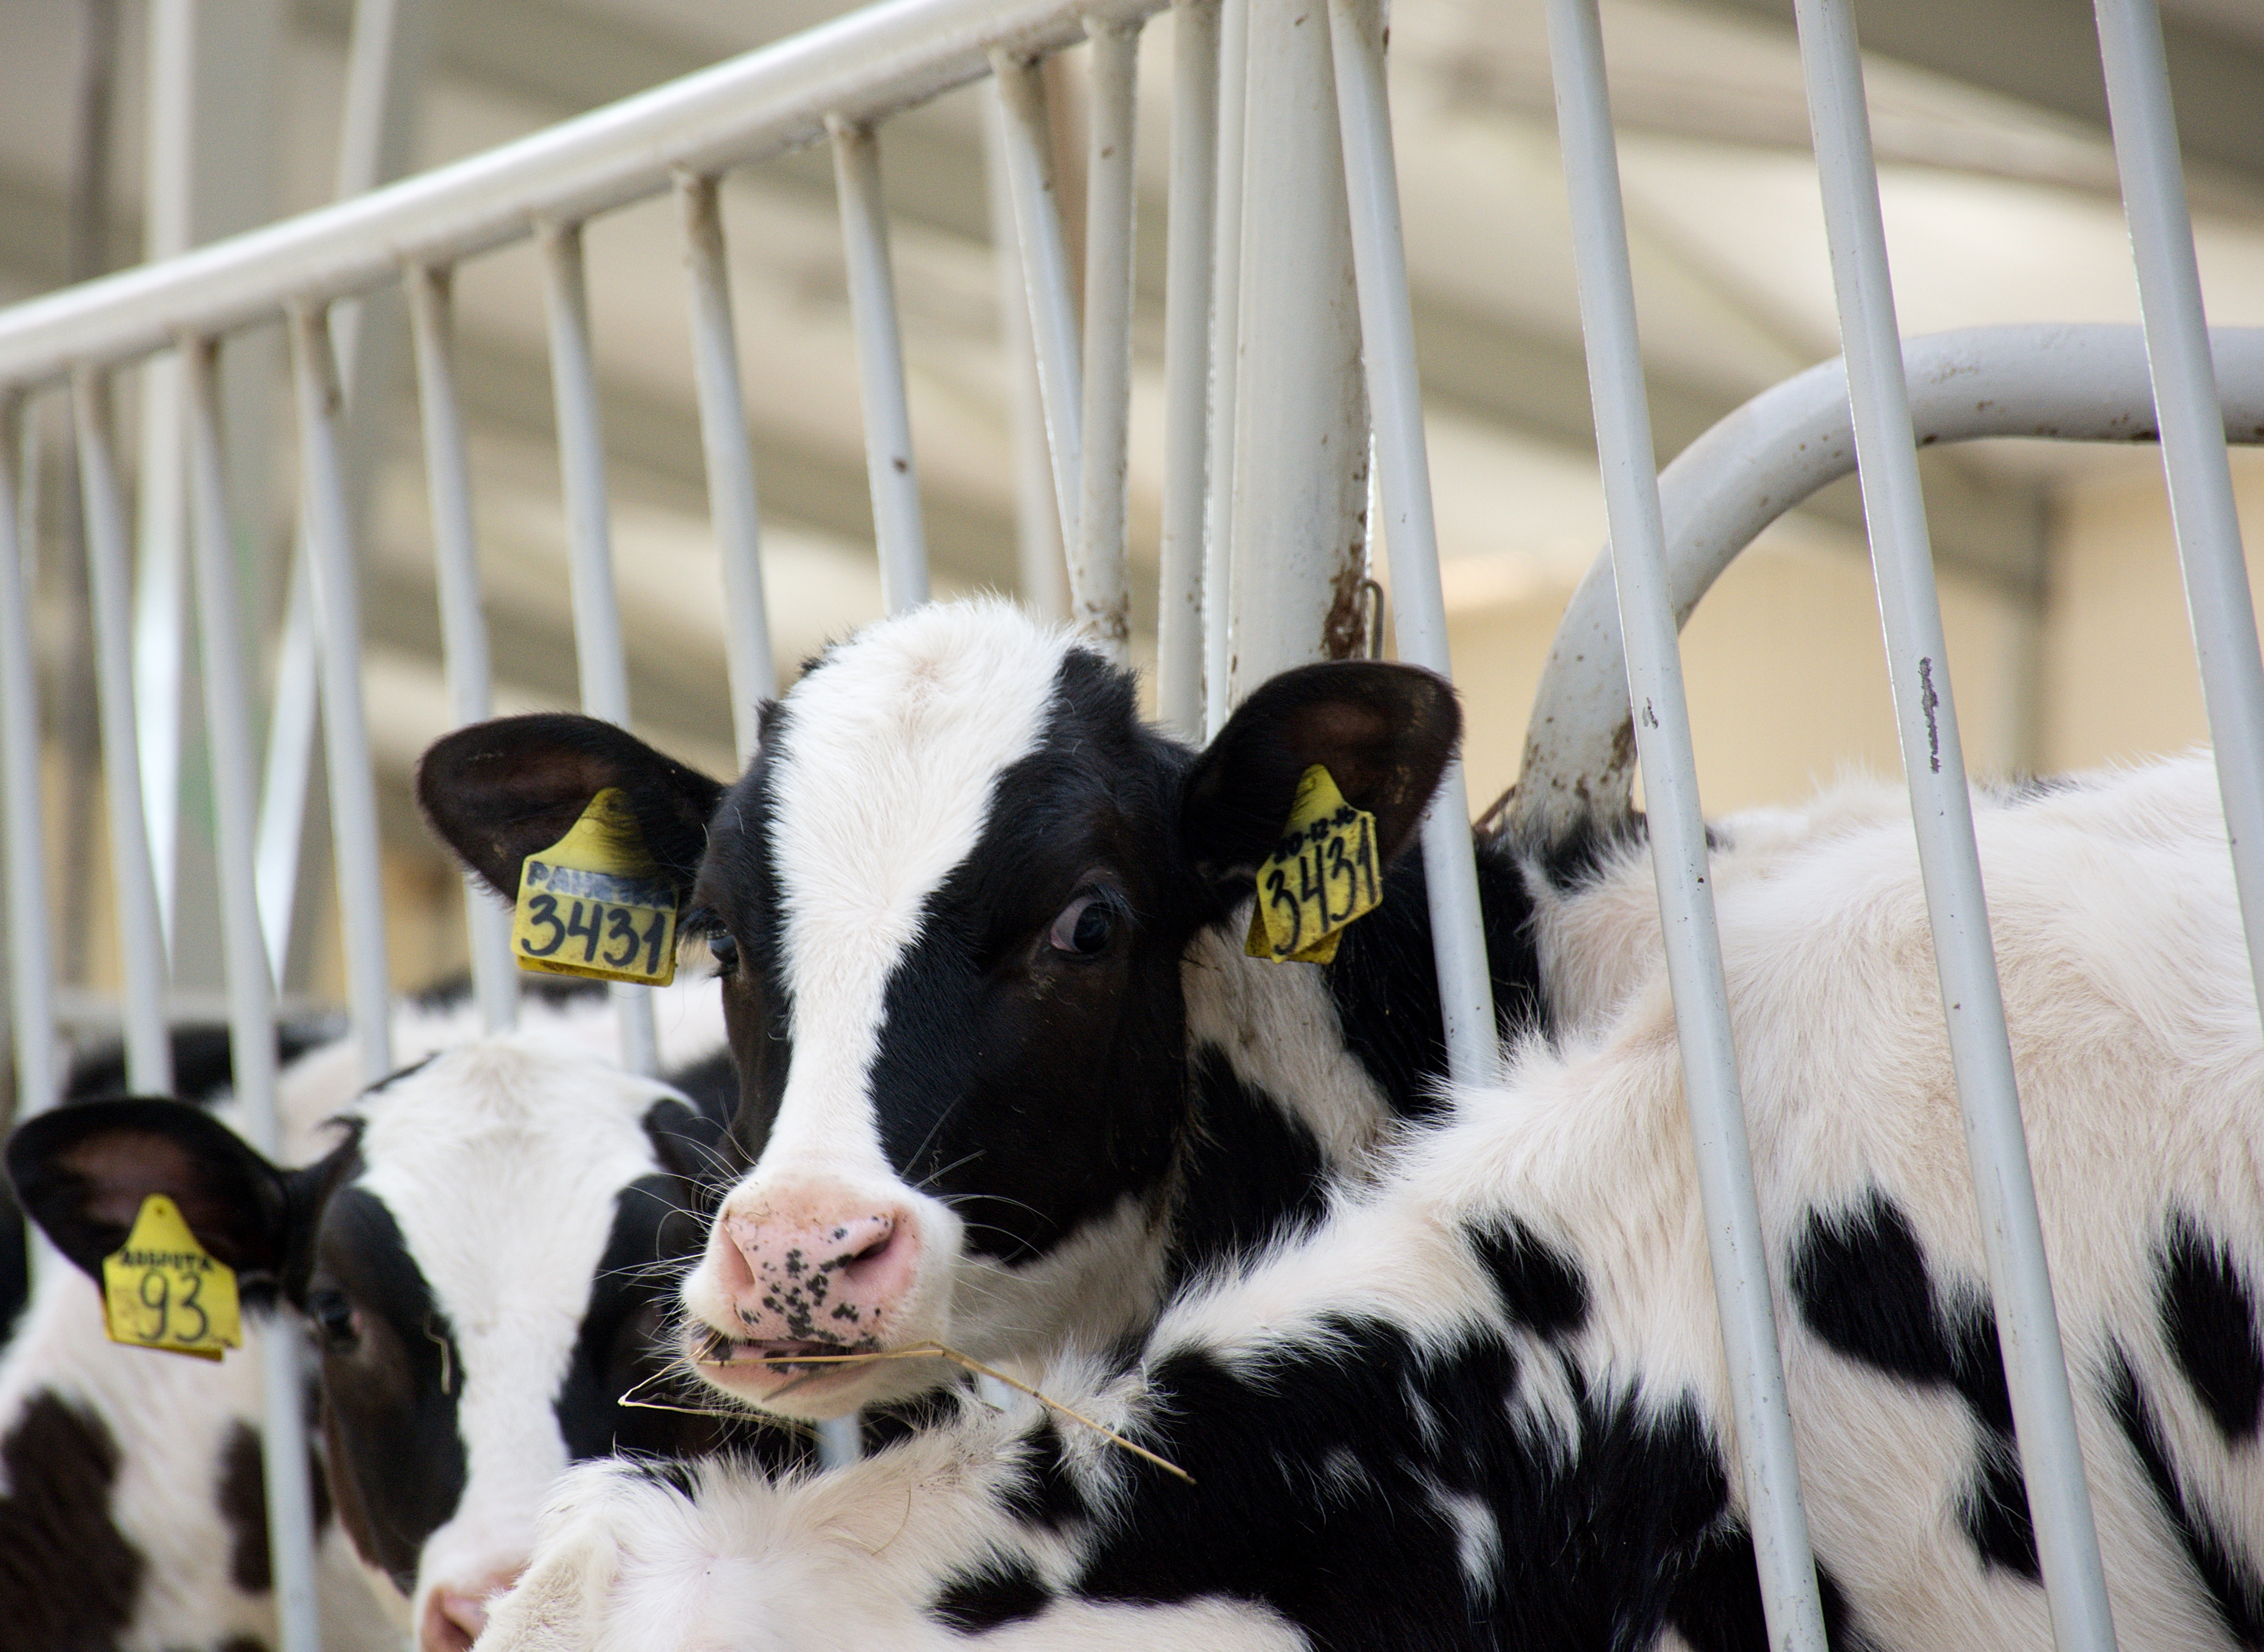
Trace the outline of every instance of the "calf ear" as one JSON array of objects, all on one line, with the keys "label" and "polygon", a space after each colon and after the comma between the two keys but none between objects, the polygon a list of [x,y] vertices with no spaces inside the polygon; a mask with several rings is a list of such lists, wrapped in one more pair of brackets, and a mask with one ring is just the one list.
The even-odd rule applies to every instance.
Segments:
[{"label": "calf ear", "polygon": [[1459,743],[1462,719],[1453,690],[1444,679],[1421,668],[1376,662],[1339,662],[1297,668],[1268,680],[1243,703],[1198,759],[1189,775],[1182,805],[1182,837],[1198,877],[1223,894],[1252,877],[1281,837],[1300,778],[1313,764],[1324,766],[1348,802],[1375,815],[1378,851],[1388,863],[1410,838]]},{"label": "calf ear", "polygon": [[99,1282],[103,1259],[123,1246],[146,1196],[161,1193],[171,1199],[204,1249],[235,1271],[247,1290],[279,1282],[292,1250],[294,1174],[275,1167],[223,1125],[193,1106],[166,1099],[124,1098],[64,1105],[33,1118],[14,1132],[6,1147],[7,1167],[24,1209],[70,1261]]},{"label": "calf ear", "polygon": [[497,720],[458,730],[432,745],[420,760],[415,783],[417,800],[433,831],[491,888],[508,900],[518,895],[522,860],[562,839],[600,790],[618,786],[630,801],[648,851],[677,886],[680,901],[688,893],[705,851],[708,822],[724,789],[721,784],[652,749],[613,724],[581,715],[543,714]]}]

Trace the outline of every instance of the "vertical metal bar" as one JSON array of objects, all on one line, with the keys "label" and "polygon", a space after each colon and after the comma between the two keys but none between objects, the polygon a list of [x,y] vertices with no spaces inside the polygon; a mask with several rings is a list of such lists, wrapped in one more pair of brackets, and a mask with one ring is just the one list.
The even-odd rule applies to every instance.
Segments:
[{"label": "vertical metal bar", "polygon": [[[277,1110],[273,989],[258,906],[254,851],[256,823],[255,756],[234,542],[228,507],[221,438],[216,345],[209,339],[185,339],[180,346],[186,464],[213,794],[234,1088],[252,1145],[273,1159],[283,1147]],[[279,1627],[285,1652],[313,1652],[321,1644],[314,1547],[315,1517],[304,1413],[305,1382],[296,1337],[268,1326],[257,1336],[263,1375],[263,1462]]]},{"label": "vertical metal bar", "polygon": [[893,614],[926,601],[930,586],[912,446],[900,328],[881,186],[877,137],[870,127],[830,119],[852,317],[856,335],[867,446],[867,459],[885,611]]},{"label": "vertical metal bar", "polygon": [[984,90],[983,132],[988,209],[999,299],[999,333],[1006,377],[1007,414],[1012,457],[1017,548],[1017,591],[1031,613],[1049,621],[1065,619],[1068,610],[1066,565],[1031,329],[1031,311],[1026,288],[1005,151],[1005,115],[995,78]]},{"label": "vertical metal bar", "polygon": [[301,488],[317,630],[324,741],[350,1015],[365,1076],[372,1083],[390,1072],[389,980],[384,918],[384,893],[376,796],[362,692],[359,583],[338,437],[342,399],[326,312],[319,306],[293,305],[289,324],[301,468]]},{"label": "vertical metal bar", "polygon": [[128,1083],[140,1093],[163,1095],[171,1089],[171,1067],[163,1002],[166,961],[142,793],[132,685],[131,599],[126,530],[112,442],[109,377],[88,369],[76,375],[73,392],[96,649],[98,706],[118,924]]},{"label": "vertical metal bar", "polygon": [[1040,65],[995,49],[990,56],[1002,107],[1005,158],[1028,300],[1036,363],[1064,547],[1078,545],[1082,443],[1078,322],[1070,295],[1070,273],[1051,151],[1051,126]]},{"label": "vertical metal bar", "polygon": [[2225,448],[2224,427],[2209,341],[2156,0],[2095,0],[2112,127],[2137,272],[2167,486],[2254,982],[2264,1003],[2264,674]]},{"label": "vertical metal bar", "polygon": [[[1374,0],[1330,0],[1331,33],[1360,315],[1391,569],[1395,634],[1401,659],[1450,675],[1448,630],[1440,570],[1384,70],[1382,6]],[[1434,948],[1451,1073],[1459,1083],[1484,1083],[1497,1076],[1498,1047],[1462,774],[1459,762],[1451,766],[1421,829]]]},{"label": "vertical metal bar", "polygon": [[1662,924],[1720,1321],[1734,1407],[1747,1509],[1772,1647],[1824,1652],[1825,1629],[1800,1487],[1708,873],[1707,843],[1680,662],[1625,224],[1596,0],[1548,0],[1548,23],[1592,396],[1632,704]]},{"label": "vertical metal bar", "polygon": [[1219,62],[1214,270],[1209,344],[1209,408],[1204,505],[1203,595],[1204,735],[1210,738],[1223,727],[1230,708],[1232,521],[1240,359],[1239,329],[1244,179],[1251,0],[1223,0]]},{"label": "vertical metal bar", "polygon": [[1986,912],[1914,447],[1851,0],[1796,0],[1796,18],[1848,378],[1856,446],[1892,686],[1941,986],[2024,1474],[2058,1645],[2064,1649],[2111,1648],[2114,1637],[2024,1137]]},{"label": "vertical metal bar", "polygon": [[[405,281],[417,370],[446,674],[453,718],[459,727],[485,720],[493,714],[488,635],[483,616],[467,450],[454,377],[451,272],[418,266],[408,272]],[[508,1030],[517,1018],[517,971],[510,953],[508,915],[468,873],[465,880],[465,914],[474,989],[484,1030],[491,1033]]]},{"label": "vertical metal bar", "polygon": [[142,425],[138,472],[133,629],[134,685],[137,752],[160,923],[170,951],[174,931],[176,866],[179,857],[179,812],[184,739],[183,715],[186,647],[185,518],[181,365],[170,351],[146,359],[141,371]]},{"label": "vertical metal bar", "polygon": [[[566,512],[577,667],[584,711],[626,728],[629,720],[628,682],[610,542],[610,515],[598,391],[591,341],[583,243],[579,224],[544,223],[540,236],[544,260],[551,372]],[[658,1071],[657,1042],[649,988],[616,982],[610,989],[619,1024],[624,1067],[648,1076]]]},{"label": "vertical metal bar", "polygon": [[777,681],[766,618],[760,562],[760,515],[737,359],[721,208],[719,179],[686,174],[677,177],[677,193],[684,223],[692,311],[694,362],[711,513],[722,566],[729,678],[737,757],[743,765],[751,762],[757,748],[758,703],[777,694]]},{"label": "vertical metal bar", "polygon": [[1324,657],[1346,657],[1365,647],[1359,581],[1367,576],[1369,424],[1332,51],[1322,13],[1296,0],[1251,0],[1243,229],[1231,539],[1230,694],[1237,699],[1280,671]]},{"label": "vertical metal bar", "polygon": [[1165,284],[1165,443],[1158,617],[1157,699],[1162,721],[1185,739],[1200,740],[1203,732],[1203,571],[1208,354],[1216,214],[1220,0],[1179,0],[1174,9],[1172,152]]},{"label": "vertical metal bar", "polygon": [[306,797],[313,767],[314,734],[319,711],[319,678],[316,648],[313,576],[307,551],[302,507],[297,548],[291,559],[272,701],[256,852],[260,906],[268,953],[279,983],[286,978],[302,845]]},{"label": "vertical metal bar", "polygon": [[1078,630],[1121,664],[1126,657],[1129,637],[1128,465],[1136,195],[1135,156],[1138,25],[1090,18],[1085,25],[1092,46],[1078,523],[1069,563],[1072,619]]},{"label": "vertical metal bar", "polygon": [[[51,1105],[59,1094],[54,989],[54,960],[46,871],[44,807],[36,664],[29,620],[33,590],[18,488],[19,432],[29,425],[20,392],[0,393],[0,810],[4,812],[8,931],[8,968],[19,1119]],[[22,450],[36,466],[38,450],[25,442]]]}]

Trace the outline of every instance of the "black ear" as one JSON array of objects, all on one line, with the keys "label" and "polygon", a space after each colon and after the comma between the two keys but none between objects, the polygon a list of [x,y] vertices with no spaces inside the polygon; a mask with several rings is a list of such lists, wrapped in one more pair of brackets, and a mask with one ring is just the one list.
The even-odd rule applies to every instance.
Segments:
[{"label": "black ear", "polygon": [[70,1261],[99,1282],[103,1258],[122,1248],[146,1195],[170,1196],[206,1250],[236,1272],[246,1295],[274,1290],[295,1250],[294,1226],[311,1220],[309,1213],[298,1212],[294,1184],[309,1173],[287,1171],[272,1164],[226,1127],[194,1106],[166,1099],[124,1098],[64,1105],[32,1119],[13,1133],[6,1149],[7,1167],[25,1210]]},{"label": "black ear", "polygon": [[562,838],[600,790],[617,786],[628,797],[649,852],[677,885],[680,900],[688,894],[707,844],[707,826],[723,790],[722,784],[660,753],[614,725],[593,718],[562,714],[541,714],[493,721],[457,730],[432,745],[418,763],[416,794],[432,830],[491,888],[508,900],[518,895],[522,860]]},{"label": "black ear", "polygon": [[1188,778],[1181,811],[1183,839],[1197,875],[1223,895],[1252,875],[1283,833],[1299,779],[1310,765],[1323,764],[1348,801],[1375,815],[1378,851],[1388,863],[1407,844],[1458,744],[1462,721],[1454,691],[1445,680],[1420,668],[1376,662],[1339,662],[1297,668],[1270,679],[1246,699],[1197,760]]}]

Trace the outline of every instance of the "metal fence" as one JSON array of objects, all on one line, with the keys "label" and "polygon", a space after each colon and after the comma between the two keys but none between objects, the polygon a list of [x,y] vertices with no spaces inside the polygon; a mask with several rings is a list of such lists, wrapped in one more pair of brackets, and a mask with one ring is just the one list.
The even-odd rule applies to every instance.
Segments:
[{"label": "metal fence", "polygon": [[[356,559],[341,447],[332,308],[396,284],[408,296],[454,715],[490,709],[470,481],[451,355],[451,277],[463,262],[521,239],[539,243],[566,502],[576,649],[584,706],[625,721],[628,692],[581,244],[591,219],[672,190],[680,204],[713,526],[721,548],[737,750],[774,683],[758,574],[759,518],[726,274],[717,180],[729,170],[822,141],[832,146],[862,395],[876,543],[887,607],[925,601],[929,585],[887,233],[879,146],[891,116],[988,76],[1076,621],[1121,658],[1128,633],[1126,502],[1133,232],[1132,108],[1138,33],[1161,0],[896,0],[455,165],[169,260],[0,311],[0,453],[15,453],[27,398],[67,387],[87,535],[129,1076],[135,1089],[168,1089],[163,949],[145,824],[132,688],[125,488],[112,434],[111,381],[140,359],[177,351],[186,385],[187,472],[236,1083],[265,1148],[274,1126],[276,868],[291,831],[264,830],[258,750],[222,482],[216,365],[232,334],[279,318],[288,327],[310,599],[286,629],[286,671],[317,668],[352,1025],[373,1079],[388,1070],[386,938],[376,805],[362,704]],[[2250,434],[2264,430],[2264,339],[2227,335],[2213,367],[2198,288],[2153,0],[2098,0],[2115,140],[2138,258],[2144,349],[2131,330],[2014,330],[1916,343],[1898,337],[1849,0],[1799,0],[1846,359],[1771,392],[1686,453],[1663,480],[1653,463],[1595,0],[1548,0],[1562,137],[1613,552],[1577,598],[1543,695],[1567,710],[1535,745],[1512,818],[1544,836],[1568,809],[1622,797],[1632,777],[1616,734],[1640,751],[1744,1473],[1773,1645],[1823,1647],[1705,873],[1706,851],[1675,640],[1711,577],[1774,514],[1860,463],[1891,671],[1994,1293],[2054,1623],[2064,1647],[2112,1643],[1999,1000],[1912,438],[2037,433],[2128,440],[2157,410],[2253,959],[2264,958],[2264,691],[2224,454],[2219,372]],[[1158,688],[1166,721],[1192,736],[1278,666],[1321,652],[1346,481],[1300,459],[1297,440],[1373,436],[1400,658],[1449,668],[1376,0],[1330,0],[1326,33],[1296,29],[1281,0],[1178,0],[1165,325],[1165,474]],[[40,1105],[56,1092],[37,703],[25,601],[0,601],[0,786],[19,1095]],[[1452,772],[1423,832],[1453,1072],[1494,1072],[1497,1050],[1459,771]],[[286,1646],[316,1644],[301,1424],[292,1344],[265,1338],[270,1504]],[[1092,124],[1080,325],[1037,64],[1047,54],[1092,42]],[[469,902],[478,1002],[490,1026],[507,1025],[514,993],[501,914]],[[2002,419],[1965,417],[1927,390],[1942,362],[1995,373]],[[16,475],[0,465],[0,576],[24,591]],[[655,1061],[644,989],[617,987],[627,1060]]]}]

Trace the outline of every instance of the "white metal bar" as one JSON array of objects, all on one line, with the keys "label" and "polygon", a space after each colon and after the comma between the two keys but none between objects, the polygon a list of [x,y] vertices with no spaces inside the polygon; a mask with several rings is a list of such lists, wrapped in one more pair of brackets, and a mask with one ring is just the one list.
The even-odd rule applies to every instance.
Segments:
[{"label": "white metal bar", "polygon": [[1128,466],[1136,216],[1136,98],[1139,25],[1094,18],[1086,24],[1092,42],[1078,524],[1069,562],[1072,620],[1079,632],[1120,663],[1126,660],[1129,634]]},{"label": "white metal bar", "polygon": [[[611,548],[609,505],[580,225],[547,222],[541,228],[551,370],[562,477],[568,523],[570,580],[580,692],[584,712],[626,728],[629,721],[628,680]],[[630,1071],[649,1075],[658,1071],[657,1040],[649,988],[615,982],[610,989],[620,1028],[623,1064]]]},{"label": "white metal bar", "polygon": [[856,341],[865,426],[867,469],[885,612],[894,614],[928,598],[928,569],[912,444],[900,329],[880,175],[877,136],[872,129],[844,121],[830,123],[851,310]]},{"label": "white metal bar", "polygon": [[142,426],[137,472],[133,649],[139,765],[160,923],[171,957],[179,830],[187,604],[182,370],[177,357],[169,351],[149,358],[141,368]]},{"label": "white metal bar", "polygon": [[1207,739],[1219,732],[1234,706],[1230,691],[1234,667],[1234,446],[1243,376],[1243,161],[1250,109],[1250,0],[1223,0],[1218,38],[1218,205],[1211,271],[1211,426],[1209,460],[1202,476],[1202,732]]},{"label": "white metal bar", "polygon": [[1004,147],[1028,303],[1038,377],[1064,547],[1079,544],[1082,395],[1078,317],[1071,300],[1070,277],[1051,149],[1051,127],[1042,75],[1037,62],[999,51],[992,60],[1003,115]]},{"label": "white metal bar", "polygon": [[722,574],[728,671],[737,757],[743,766],[752,761],[758,741],[758,705],[777,693],[777,680],[766,611],[760,559],[760,513],[739,371],[718,179],[683,173],[676,184],[685,232],[691,296],[694,362],[710,506]]},{"label": "white metal bar", "polygon": [[1851,0],[1796,0],[1798,32],[1849,382],[1853,422],[1896,711],[1936,959],[2023,1469],[2056,1634],[2062,1652],[2112,1648],[2114,1636],[2035,1202],[1992,945],[1916,459]]},{"label": "white metal bar", "polygon": [[1706,837],[1677,640],[1597,0],[1549,0],[1547,14],[1582,320],[1631,703],[1644,708],[1635,720],[1662,929],[1742,1467],[1747,1513],[1772,1647],[1825,1652],[1825,1627],[1800,1485],[1710,889]]},{"label": "white metal bar", "polygon": [[[47,875],[37,672],[29,619],[33,589],[21,489],[28,490],[26,474],[38,462],[37,448],[21,437],[31,426],[20,395],[0,395],[0,814],[4,814],[9,982],[18,1119],[50,1106],[59,1095],[53,951]],[[19,470],[19,452],[31,460]]]},{"label": "white metal bar", "polygon": [[1206,740],[1220,731],[1230,709],[1232,522],[1240,366],[1239,322],[1251,0],[1223,0],[1218,77],[1217,161],[1209,352],[1208,420],[1204,504],[1203,597],[1204,734]]},{"label": "white metal bar", "polygon": [[301,853],[306,800],[312,772],[320,690],[316,644],[313,576],[307,554],[302,508],[297,549],[291,559],[271,706],[256,855],[260,907],[268,953],[279,982],[286,976]]},{"label": "white metal bar", "polygon": [[[1377,0],[1330,0],[1331,35],[1361,323],[1391,572],[1396,641],[1401,659],[1450,677],[1451,663],[1434,522],[1383,62],[1383,11]],[[1498,1046],[1463,780],[1459,761],[1452,765],[1425,819],[1422,833],[1433,946],[1450,1069],[1459,1083],[1486,1083],[1498,1074]]]},{"label": "white metal bar", "polygon": [[[446,676],[454,721],[459,728],[492,716],[490,653],[483,606],[468,455],[454,373],[451,272],[419,268],[408,272],[405,281],[417,378]],[[517,1019],[518,972],[510,953],[510,917],[475,878],[465,878],[465,909],[471,971],[483,1029],[491,1033],[508,1030]]]},{"label": "white metal bar", "polygon": [[1206,466],[1208,454],[1208,347],[1215,240],[1221,0],[1179,0],[1173,11],[1172,127],[1165,283],[1165,434],[1157,675],[1158,710],[1163,722],[1185,739],[1200,740],[1203,732],[1203,568]]},{"label": "white metal bar", "polygon": [[1006,378],[1007,413],[1013,471],[1017,554],[1017,592],[1026,609],[1047,621],[1064,620],[1068,612],[1066,564],[1031,330],[1031,319],[1005,155],[1005,114],[995,79],[983,89],[983,134],[988,210],[999,306],[999,334]]},{"label": "white metal bar", "polygon": [[[1382,8],[1359,0],[1332,0],[1330,17],[1339,114],[1362,337],[1394,597],[1395,635],[1401,658],[1448,677],[1451,666],[1430,485],[1384,71]],[[1460,1083],[1482,1083],[1494,1075],[1498,1060],[1490,975],[1483,934],[1462,776],[1459,762],[1451,768],[1423,825],[1423,847],[1450,1068]]]},{"label": "white metal bar", "polygon": [[143,811],[132,688],[131,603],[126,530],[112,439],[108,375],[90,369],[75,375],[73,392],[96,649],[98,695],[125,1010],[125,1038],[128,1082],[140,1093],[163,1095],[171,1089],[171,1065],[163,1007],[167,964]]},{"label": "white metal bar", "polygon": [[[186,464],[213,796],[234,1090],[252,1145],[272,1159],[283,1145],[277,1108],[274,994],[258,912],[255,864],[255,753],[234,544],[222,460],[216,344],[192,338],[180,346]],[[315,1556],[315,1512],[308,1472],[303,1373],[297,1339],[270,1326],[258,1335],[263,1380],[263,1464],[279,1628],[284,1652],[313,1652],[321,1645]]]},{"label": "white metal bar", "polygon": [[824,135],[829,116],[869,123],[981,76],[995,47],[1027,59],[1081,39],[1084,15],[1147,16],[1164,0],[1120,0],[1090,7],[1063,0],[885,0],[756,51],[446,167],[188,253],[18,306],[0,315],[0,383],[38,382],[83,364],[120,361],[165,346],[180,330],[215,335],[272,314],[278,293],[310,306],[389,284],[405,263],[445,266],[526,235],[530,213],[578,221],[666,190],[677,169],[712,174],[797,148]]},{"label": "white metal bar", "polygon": [[1251,0],[1245,130],[1231,533],[1229,696],[1238,699],[1277,673],[1320,658],[1349,656],[1364,649],[1359,582],[1369,574],[1368,507],[1371,441],[1342,143],[1325,11],[1298,0]]},{"label": "white metal bar", "polygon": [[2169,497],[2253,976],[2264,1003],[2264,673],[2229,467],[2156,0],[2095,0],[2111,122],[2136,266]]},{"label": "white metal bar", "polygon": [[320,694],[350,1015],[365,1076],[373,1083],[392,1070],[381,852],[375,790],[362,691],[359,576],[351,531],[338,431],[342,399],[326,314],[318,307],[294,306],[290,312],[290,338],[300,446],[301,500],[319,641]]}]

